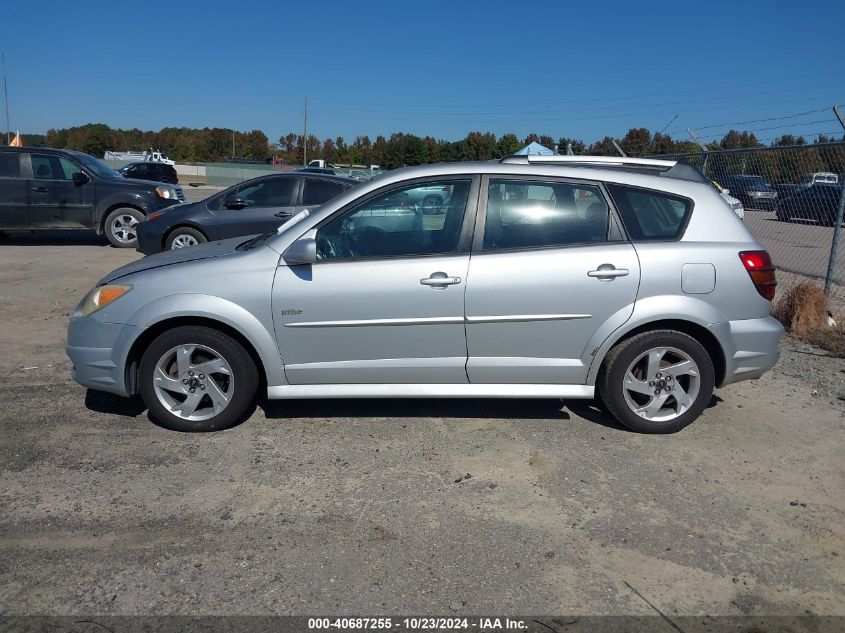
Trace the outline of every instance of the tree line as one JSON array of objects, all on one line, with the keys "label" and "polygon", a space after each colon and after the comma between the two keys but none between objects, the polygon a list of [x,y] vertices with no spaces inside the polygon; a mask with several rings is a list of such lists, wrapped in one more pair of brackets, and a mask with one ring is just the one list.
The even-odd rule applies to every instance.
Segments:
[{"label": "tree line", "polygon": [[[464,139],[453,141],[397,132],[387,137],[379,135],[373,140],[368,136],[357,136],[349,143],[342,137],[320,139],[313,134],[307,137],[291,132],[272,144],[261,130],[242,132],[226,128],[183,128],[167,127],[157,131],[115,129],[103,124],[88,124],[64,129],[51,129],[44,135],[23,134],[26,145],[74,149],[100,157],[107,151],[140,151],[151,147],[160,149],[178,162],[218,162],[235,158],[262,161],[275,157],[288,164],[299,165],[306,159],[322,159],[334,164],[378,165],[386,169],[430,163],[496,159],[511,154],[535,140],[550,149],[557,146],[562,154],[569,146],[574,154],[618,156],[614,139],[629,156],[651,156],[700,152],[701,148],[695,142],[642,128],[632,128],[619,140],[609,136],[590,144],[575,138],[534,133],[521,138],[511,132],[498,136],[490,132],[470,132]],[[730,130],[722,138],[707,145],[710,150],[768,147],[757,139],[753,132]],[[805,145],[808,141],[801,136],[783,135],[768,146]],[[821,143],[838,140],[822,136],[810,140]]]}]

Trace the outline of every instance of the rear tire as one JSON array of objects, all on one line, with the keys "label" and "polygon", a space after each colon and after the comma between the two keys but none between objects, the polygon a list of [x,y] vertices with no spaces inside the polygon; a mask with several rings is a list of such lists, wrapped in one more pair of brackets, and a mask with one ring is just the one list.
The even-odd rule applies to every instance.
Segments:
[{"label": "rear tire", "polygon": [[203,326],[181,326],[165,332],[152,341],[142,356],[138,376],[140,394],[154,421],[170,429],[181,431],[210,431],[226,429],[244,419],[254,403],[259,381],[258,369],[248,351],[234,338],[218,330]]},{"label": "rear tire", "polygon": [[137,224],[144,219],[144,214],[140,211],[136,209],[128,207],[122,207],[114,210],[108,214],[104,223],[104,230],[107,238],[112,245],[119,248],[135,248],[137,245]]},{"label": "rear tire", "polygon": [[205,235],[198,230],[190,227],[180,227],[173,230],[168,236],[165,242],[165,250],[174,250],[206,243],[208,241]]},{"label": "rear tire", "polygon": [[[638,334],[617,344],[608,354],[605,360],[605,370],[598,386],[602,398],[609,412],[622,424],[632,430],[643,433],[674,433],[692,423],[701,413],[710,401],[715,385],[715,372],[712,360],[706,350],[697,340],[686,334],[672,330],[655,330]],[[659,388],[660,394],[654,394]]]}]

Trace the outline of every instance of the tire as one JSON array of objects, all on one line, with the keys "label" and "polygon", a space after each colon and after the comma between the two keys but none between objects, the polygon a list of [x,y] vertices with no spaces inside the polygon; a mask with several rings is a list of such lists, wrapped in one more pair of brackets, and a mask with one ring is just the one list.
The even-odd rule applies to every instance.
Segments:
[{"label": "tire", "polygon": [[128,207],[122,207],[114,210],[108,214],[104,223],[104,231],[109,242],[114,246],[120,248],[135,248],[137,245],[137,223],[143,220],[144,214],[140,211],[136,209]]},{"label": "tire", "polygon": [[[643,433],[674,433],[692,423],[710,402],[715,384],[715,373],[712,360],[704,347],[689,335],[673,330],[656,330],[638,334],[617,344],[608,354],[605,360],[605,370],[598,386],[603,400],[608,410],[618,421],[631,430]],[[651,390],[662,387],[662,394],[658,398]],[[683,361],[683,369],[665,371],[670,366],[677,367]],[[659,362],[649,367],[652,352]],[[648,411],[649,404],[662,407]],[[696,376],[685,371],[689,369],[696,369]],[[635,413],[638,408],[642,413]]]},{"label": "tire", "polygon": [[259,373],[251,356],[239,342],[227,334],[206,326],[181,326],[159,335],[142,354],[138,377],[140,394],[153,420],[167,428],[179,431],[212,431],[225,429],[241,421],[251,412],[259,382]]},{"label": "tire", "polygon": [[165,250],[174,250],[186,247],[194,246],[200,244],[207,243],[207,237],[199,230],[189,227],[178,227],[169,234],[165,242]]}]

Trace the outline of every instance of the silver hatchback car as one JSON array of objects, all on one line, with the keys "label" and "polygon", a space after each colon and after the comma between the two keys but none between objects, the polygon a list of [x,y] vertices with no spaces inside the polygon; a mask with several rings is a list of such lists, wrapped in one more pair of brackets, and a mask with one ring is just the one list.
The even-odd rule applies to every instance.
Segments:
[{"label": "silver hatchback car", "polygon": [[[84,386],[125,396],[141,395],[155,421],[178,430],[214,430],[231,426],[249,415],[260,388],[270,399],[392,397],[597,398],[618,421],[637,432],[674,433],[693,421],[710,401],[714,387],[760,376],[776,363],[782,326],[768,315],[776,284],[772,261],[712,185],[695,168],[673,162],[615,158],[513,156],[494,162],[431,165],[389,172],[350,191],[312,212],[304,211],[273,232],[246,240],[239,238],[151,256],[112,272],[80,303],[69,323],[67,352],[73,363],[73,377]],[[444,192],[440,213],[428,214],[419,190]]]}]

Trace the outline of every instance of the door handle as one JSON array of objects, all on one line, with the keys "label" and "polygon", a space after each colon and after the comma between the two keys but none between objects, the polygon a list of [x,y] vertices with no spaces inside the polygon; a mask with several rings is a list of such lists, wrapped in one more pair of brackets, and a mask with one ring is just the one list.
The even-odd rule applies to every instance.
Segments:
[{"label": "door handle", "polygon": [[620,269],[615,268],[612,264],[602,264],[595,270],[588,271],[587,274],[590,277],[597,278],[601,281],[612,281],[614,278],[629,275],[629,270],[620,268]]},{"label": "door handle", "polygon": [[448,285],[461,284],[461,278],[457,277],[447,276],[445,273],[439,272],[438,273],[434,273],[428,278],[420,279],[420,284],[427,286],[437,287],[440,286],[444,287]]},{"label": "door handle", "polygon": [[46,187],[42,186],[37,186],[39,187],[32,187],[32,191],[41,193],[45,193],[48,191]]},{"label": "door handle", "polygon": [[289,217],[293,214],[290,212],[280,211],[276,213],[273,215],[276,217]]}]

